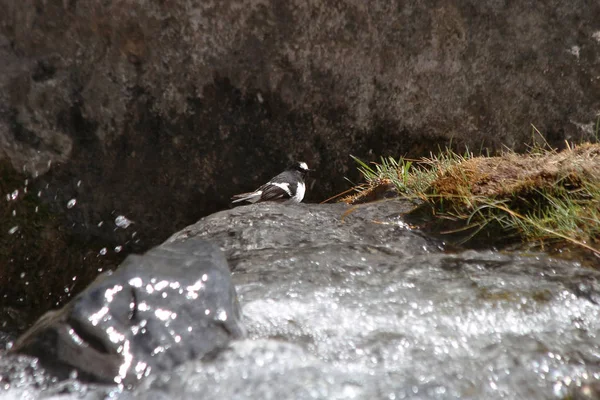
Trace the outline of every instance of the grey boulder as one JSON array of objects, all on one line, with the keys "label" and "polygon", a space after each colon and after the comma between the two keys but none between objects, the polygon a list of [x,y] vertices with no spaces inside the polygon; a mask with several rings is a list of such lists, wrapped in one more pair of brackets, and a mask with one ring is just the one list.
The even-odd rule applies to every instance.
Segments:
[{"label": "grey boulder", "polygon": [[16,341],[11,351],[36,356],[55,375],[65,379],[72,370],[78,371],[80,377],[93,381],[131,385],[153,372],[169,370],[188,360],[214,354],[232,339],[243,335],[235,289],[231,282],[229,269],[223,253],[214,245],[198,238],[158,246],[141,256],[131,254],[114,272],[101,275],[85,290],[63,308],[46,314]]}]

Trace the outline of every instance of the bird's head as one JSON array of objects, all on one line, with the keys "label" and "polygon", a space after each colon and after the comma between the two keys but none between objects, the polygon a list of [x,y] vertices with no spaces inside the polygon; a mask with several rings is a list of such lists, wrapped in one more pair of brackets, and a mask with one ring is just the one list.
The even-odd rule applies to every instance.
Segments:
[{"label": "bird's head", "polygon": [[308,168],[306,162],[300,161],[296,162],[289,167],[290,170],[292,170],[296,171],[300,173],[304,176],[305,175],[312,170]]}]

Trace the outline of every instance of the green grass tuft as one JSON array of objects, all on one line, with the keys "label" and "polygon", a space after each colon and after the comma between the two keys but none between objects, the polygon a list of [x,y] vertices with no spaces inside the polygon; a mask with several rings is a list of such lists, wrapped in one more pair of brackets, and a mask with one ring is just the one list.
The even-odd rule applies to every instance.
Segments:
[{"label": "green grass tuft", "polygon": [[[569,145],[563,152],[557,152],[544,141],[541,145],[532,146],[526,154],[519,155],[512,152],[507,152],[498,157],[475,157],[468,151],[461,155],[447,149],[429,157],[419,160],[384,158],[378,163],[367,163],[352,155],[366,183],[354,187],[356,193],[341,200],[353,204],[374,200],[380,186],[393,186],[400,197],[422,202],[413,215],[421,215],[424,208],[428,209],[432,217],[427,225],[442,234],[454,235],[461,244],[479,240],[483,237],[491,238],[499,243],[520,240],[543,246],[570,243],[600,255],[600,144]],[[534,134],[542,135],[533,127]],[[597,132],[600,125],[600,117],[597,124]]]}]

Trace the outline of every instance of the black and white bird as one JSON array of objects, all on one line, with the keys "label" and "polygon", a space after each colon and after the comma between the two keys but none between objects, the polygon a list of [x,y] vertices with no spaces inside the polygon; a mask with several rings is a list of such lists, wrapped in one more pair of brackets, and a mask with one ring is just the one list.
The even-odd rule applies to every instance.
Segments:
[{"label": "black and white bird", "polygon": [[303,200],[306,190],[306,186],[303,179],[310,170],[305,162],[296,162],[290,166],[283,172],[273,178],[268,182],[252,192],[239,194],[232,197],[232,203],[247,201],[253,203],[269,201],[284,203],[299,203]]}]

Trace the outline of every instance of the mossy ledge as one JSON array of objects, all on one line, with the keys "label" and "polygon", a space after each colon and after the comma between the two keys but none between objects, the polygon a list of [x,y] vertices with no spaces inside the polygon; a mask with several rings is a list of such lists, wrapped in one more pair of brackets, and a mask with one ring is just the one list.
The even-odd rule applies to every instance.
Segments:
[{"label": "mossy ledge", "polygon": [[[380,163],[367,164],[354,157],[367,183],[353,187],[356,192],[340,200],[351,204],[377,200],[389,195],[391,189],[398,195],[415,201],[415,207],[406,217],[408,221],[429,232],[439,235],[452,243],[475,247],[484,246],[504,247],[524,244],[568,253],[575,249],[580,249],[593,260],[600,256],[600,144],[585,143],[578,145],[569,145],[562,151],[536,147],[524,154],[509,152],[496,156],[475,156],[468,152],[461,155],[449,149],[419,160],[383,158]],[[581,257],[581,253],[577,251],[576,257]]]}]

